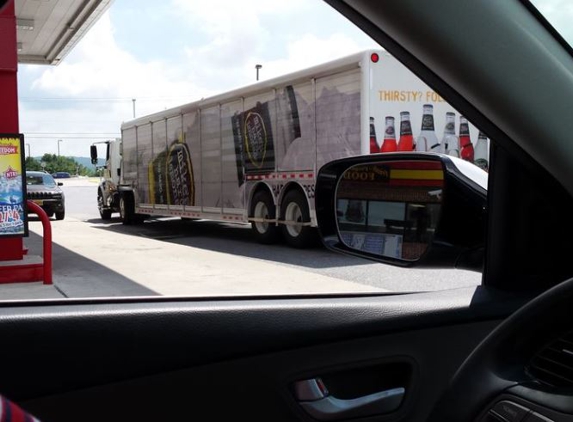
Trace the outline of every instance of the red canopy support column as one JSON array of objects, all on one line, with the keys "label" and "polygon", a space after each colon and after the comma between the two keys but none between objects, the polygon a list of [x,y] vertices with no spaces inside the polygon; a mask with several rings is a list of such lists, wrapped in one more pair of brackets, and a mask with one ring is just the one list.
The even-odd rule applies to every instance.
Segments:
[{"label": "red canopy support column", "polygon": [[[18,110],[17,77],[17,56],[16,23],[14,0],[8,0],[6,5],[0,8],[0,119],[0,133],[19,133]],[[0,239],[0,261],[15,260],[19,260],[23,259],[23,242],[22,238],[9,238],[5,239]]]}]

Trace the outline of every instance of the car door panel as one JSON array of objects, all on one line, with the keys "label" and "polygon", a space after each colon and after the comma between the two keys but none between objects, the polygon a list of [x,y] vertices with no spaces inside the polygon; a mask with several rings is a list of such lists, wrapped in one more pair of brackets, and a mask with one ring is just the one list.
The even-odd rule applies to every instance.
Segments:
[{"label": "car door panel", "polygon": [[[75,412],[90,409],[82,418],[99,421],[109,403],[118,415],[128,412],[142,420],[150,420],[161,411],[182,415],[187,405],[213,415],[213,420],[234,414],[250,415],[249,420],[261,420],[270,414],[274,420],[289,420],[291,414],[305,417],[290,390],[293,382],[308,377],[332,375],[347,368],[377,367],[384,362],[412,362],[412,378],[402,408],[408,418],[424,414],[467,353],[502,319],[523,303],[524,299],[509,299],[506,294],[483,288],[468,288],[456,290],[415,294],[345,298],[275,298],[264,302],[237,298],[217,301],[193,300],[121,300],[100,304],[78,301],[65,305],[30,305],[16,307],[5,304],[0,310],[0,334],[14,346],[0,349],[0,358],[11,363],[3,371],[0,388],[8,397],[23,404],[45,420],[70,420]],[[107,420],[122,419],[114,413]]]},{"label": "car door panel", "polygon": [[480,323],[471,323],[340,342],[193,367],[31,400],[22,402],[23,406],[45,421],[73,421],[81,413],[84,420],[166,420],[184,415],[202,415],[206,420],[245,419],[252,421],[265,420],[281,421],[312,420],[296,402],[291,386],[297,380],[360,368],[376,368],[382,365],[388,367],[397,362],[411,364],[412,376],[408,381],[405,398],[399,410],[378,420],[394,420],[398,418],[411,421],[423,420],[460,363],[485,335],[496,325],[498,321],[488,321]]}]

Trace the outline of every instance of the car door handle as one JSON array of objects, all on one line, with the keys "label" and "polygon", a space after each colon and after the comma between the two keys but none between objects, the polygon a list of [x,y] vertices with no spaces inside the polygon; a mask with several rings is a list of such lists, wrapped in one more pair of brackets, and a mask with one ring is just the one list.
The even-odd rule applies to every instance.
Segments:
[{"label": "car door handle", "polygon": [[[322,386],[323,397],[319,397],[321,394],[312,394],[313,400],[308,400],[309,396],[303,393],[304,398],[298,392],[304,390],[310,384],[317,383],[317,378],[312,380],[300,381],[295,385],[295,389],[299,403],[308,414],[318,420],[325,421],[329,421],[369,416],[389,413],[398,409],[402,402],[405,394],[405,388],[395,388],[352,399],[339,399],[331,395]],[[307,383],[303,389],[298,387],[303,383]],[[318,380],[319,385],[322,384],[319,378]]]}]

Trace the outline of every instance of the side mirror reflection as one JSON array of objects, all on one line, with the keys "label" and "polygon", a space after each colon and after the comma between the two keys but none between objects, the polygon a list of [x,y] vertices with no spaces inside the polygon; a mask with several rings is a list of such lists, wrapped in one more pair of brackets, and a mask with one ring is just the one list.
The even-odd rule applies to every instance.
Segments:
[{"label": "side mirror reflection", "polygon": [[354,165],[345,171],[339,181],[335,194],[336,218],[340,241],[351,249],[370,253],[375,255],[407,261],[418,261],[431,243],[440,219],[444,181],[444,170],[441,162],[433,160],[397,160],[380,163]]}]

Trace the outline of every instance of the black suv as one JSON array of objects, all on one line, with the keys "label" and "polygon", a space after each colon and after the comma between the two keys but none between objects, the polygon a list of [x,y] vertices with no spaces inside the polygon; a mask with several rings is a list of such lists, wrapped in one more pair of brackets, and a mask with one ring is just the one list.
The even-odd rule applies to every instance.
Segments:
[{"label": "black suv", "polygon": [[49,217],[55,216],[57,220],[63,220],[65,217],[65,197],[61,187],[62,183],[56,183],[54,179],[50,174],[38,171],[26,171],[26,177],[27,199],[31,200],[43,208]]}]

